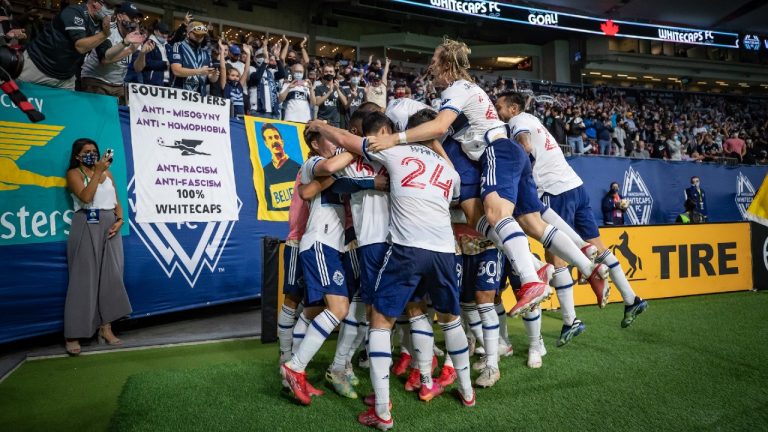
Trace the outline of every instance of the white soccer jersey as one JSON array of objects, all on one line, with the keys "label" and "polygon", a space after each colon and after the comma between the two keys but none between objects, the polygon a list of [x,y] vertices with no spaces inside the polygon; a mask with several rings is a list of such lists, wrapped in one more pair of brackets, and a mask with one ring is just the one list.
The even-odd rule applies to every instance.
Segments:
[{"label": "white soccer jersey", "polygon": [[460,182],[458,173],[441,157],[426,146],[415,144],[399,145],[378,153],[366,152],[367,140],[363,140],[363,149],[367,160],[380,162],[386,167],[390,177],[390,204],[391,208],[390,231],[392,243],[438,252],[455,253],[455,246],[449,210],[450,203],[459,196]]},{"label": "white soccer jersey", "polygon": [[[389,238],[390,206],[388,193],[371,189],[358,191],[350,195],[350,205],[353,223],[358,247],[378,243],[387,242]],[[340,173],[345,177],[354,178],[372,178],[378,174],[384,174],[386,170],[381,163],[374,161],[369,161],[359,156]]]},{"label": "white soccer jersey", "polygon": [[504,124],[498,117],[497,111],[488,95],[477,85],[465,80],[460,80],[453,83],[441,93],[442,103],[440,111],[449,109],[459,114],[465,114],[469,123],[469,128],[463,133],[452,136],[460,142],[463,150],[472,160],[479,160],[486,147],[486,138],[492,138],[497,133],[503,133]]},{"label": "white soccer jersey", "polygon": [[554,195],[558,195],[583,184],[582,180],[569,165],[555,139],[541,122],[533,115],[526,113],[520,113],[509,120],[510,136],[516,139],[520,133],[529,133],[532,145],[532,155],[535,160],[533,164],[533,177],[540,197],[544,192]]},{"label": "white soccer jersey", "polygon": [[388,105],[385,111],[385,115],[393,121],[397,132],[401,132],[406,130],[409,117],[422,109],[431,107],[421,102],[419,102],[409,98],[399,98],[397,99],[393,99]]},{"label": "white soccer jersey", "polygon": [[[345,252],[344,237],[344,227],[345,217],[343,203],[339,195],[327,189],[314,197],[311,201],[306,230],[301,239],[299,248],[301,252],[310,249],[317,241],[341,252]],[[326,158],[318,156],[311,156],[302,166],[300,170],[302,184],[307,185],[315,178],[314,169],[317,164]]]}]

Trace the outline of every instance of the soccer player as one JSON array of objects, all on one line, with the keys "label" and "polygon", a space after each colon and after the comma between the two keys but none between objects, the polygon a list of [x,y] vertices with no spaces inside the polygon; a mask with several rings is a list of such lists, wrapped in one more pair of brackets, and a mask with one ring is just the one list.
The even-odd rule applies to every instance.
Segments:
[{"label": "soccer player", "polygon": [[436,86],[446,88],[441,92],[442,106],[436,119],[399,134],[371,138],[367,149],[372,153],[410,142],[420,142],[441,137],[462,113],[466,116],[469,125],[462,134],[453,134],[470,160],[480,161],[482,172],[479,197],[465,200],[461,204],[470,224],[500,247],[511,261],[523,284],[519,292],[519,300],[510,312],[513,316],[530,310],[549,296],[549,287],[541,280],[531,259],[527,238],[513,214],[528,227],[528,234],[540,240],[544,246],[580,269],[593,285],[604,285],[608,269],[593,264],[568,237],[542,220],[540,215],[541,205],[531,175],[530,161],[522,148],[508,139],[505,124],[499,120],[495,107],[486,93],[473,82],[469,74],[469,48],[464,44],[447,38],[435,50],[430,68]]},{"label": "soccer player", "polygon": [[[500,95],[496,103],[497,109],[501,118],[509,122],[510,134],[534,159],[533,174],[539,193],[546,204],[568,224],[560,229],[585,250],[588,245],[594,245],[597,255],[595,262],[605,264],[609,269],[610,277],[621,294],[625,305],[625,311],[621,326],[626,327],[630,326],[638,315],[647,308],[647,303],[634,293],[617,258],[603,243],[582,181],[567,162],[559,146],[552,136],[536,117],[524,112],[525,98],[518,93],[507,92]],[[584,324],[576,318],[573,297],[573,281],[564,261],[547,250],[547,261],[553,263],[556,268],[553,280],[563,313],[564,325],[557,346],[562,346],[584,330]],[[603,307],[607,301],[607,291],[604,293],[596,292],[599,306]]]}]

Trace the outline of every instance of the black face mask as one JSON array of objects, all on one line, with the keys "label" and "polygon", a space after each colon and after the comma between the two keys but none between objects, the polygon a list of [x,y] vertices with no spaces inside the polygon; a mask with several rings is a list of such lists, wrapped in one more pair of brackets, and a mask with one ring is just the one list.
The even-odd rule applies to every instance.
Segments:
[{"label": "black face mask", "polygon": [[298,63],[296,59],[291,58],[287,58],[286,60],[286,64],[289,66],[290,66],[294,65]]},{"label": "black face mask", "polygon": [[125,20],[121,21],[122,26],[126,29],[126,31],[130,33],[131,32],[135,31],[137,29],[138,25],[132,21],[128,20]]},{"label": "black face mask", "polygon": [[323,75],[323,80],[328,81],[332,81],[334,77],[334,75],[330,74],[327,74]]},{"label": "black face mask", "polygon": [[202,48],[206,47],[209,42],[209,40],[208,36],[205,36],[203,40],[201,42],[197,42],[190,38],[187,39],[190,45],[194,48]]}]

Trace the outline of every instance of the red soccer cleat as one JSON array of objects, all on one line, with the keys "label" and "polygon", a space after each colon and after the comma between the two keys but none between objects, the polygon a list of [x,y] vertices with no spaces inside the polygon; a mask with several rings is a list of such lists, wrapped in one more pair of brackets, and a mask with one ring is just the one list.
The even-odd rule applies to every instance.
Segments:
[{"label": "red soccer cleat", "polygon": [[438,381],[433,381],[432,387],[430,388],[425,385],[422,385],[419,394],[419,398],[421,401],[428,402],[430,401],[444,392],[444,388]]},{"label": "red soccer cleat", "polygon": [[597,303],[600,308],[604,308],[608,301],[610,290],[610,285],[608,281],[609,268],[604,264],[595,265],[591,274],[587,280],[592,288],[597,298]]},{"label": "red soccer cleat", "polygon": [[554,265],[547,263],[536,272],[538,276],[543,283],[549,285],[551,279],[554,273]]},{"label": "red soccer cleat", "polygon": [[420,371],[418,368],[411,368],[410,373],[407,380],[405,384],[405,390],[411,392],[418,390],[421,386],[421,382]]},{"label": "red soccer cleat", "polygon": [[438,359],[436,355],[433,355],[432,362],[432,366],[431,371],[434,375],[434,372],[439,364]]},{"label": "red soccer cleat", "polygon": [[550,293],[548,285],[542,282],[528,282],[521,287],[516,296],[518,300],[514,307],[508,312],[508,316],[515,317],[532,309],[547,298],[549,297]]},{"label": "red soccer cleat", "polygon": [[457,373],[454,368],[450,366],[444,365],[441,371],[440,376],[435,380],[444,388],[454,383],[457,378]]},{"label": "red soccer cleat", "polygon": [[298,401],[304,405],[309,405],[311,402],[311,397],[307,390],[306,379],[306,374],[303,372],[299,373],[291,369],[284,363],[281,367],[281,374],[288,384],[290,391]]},{"label": "red soccer cleat", "polygon": [[590,261],[594,262],[598,255],[598,251],[597,247],[593,245],[588,243],[588,244],[581,248],[582,253],[590,259]]},{"label": "red soccer cleat", "polygon": [[392,373],[396,376],[400,376],[406,373],[410,364],[412,357],[409,353],[402,353],[396,364],[392,367]]},{"label": "red soccer cleat", "polygon": [[472,407],[476,405],[476,394],[474,390],[472,392],[472,396],[470,400],[465,399],[463,393],[462,395],[461,391],[457,391],[459,398],[461,401],[464,407]]},{"label": "red soccer cleat", "polygon": [[321,390],[314,387],[309,381],[305,381],[307,390],[310,396],[323,396],[325,392]]},{"label": "red soccer cleat", "polygon": [[388,420],[383,420],[377,415],[374,407],[370,407],[369,409],[362,413],[358,417],[358,422],[366,426],[371,426],[383,431],[388,430],[392,428],[394,424],[392,417]]},{"label": "red soccer cleat", "polygon": [[[375,406],[375,393],[371,393],[364,397],[363,401],[365,405],[373,407]],[[390,411],[393,407],[392,401],[390,399],[388,406]]]}]

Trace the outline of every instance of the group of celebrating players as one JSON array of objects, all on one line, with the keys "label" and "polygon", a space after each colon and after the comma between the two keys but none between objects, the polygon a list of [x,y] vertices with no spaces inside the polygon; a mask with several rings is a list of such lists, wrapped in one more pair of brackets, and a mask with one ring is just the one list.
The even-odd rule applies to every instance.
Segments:
[{"label": "group of celebrating players", "polygon": [[[616,257],[602,242],[581,180],[569,166],[555,140],[535,117],[525,112],[526,98],[518,93],[502,93],[495,103],[469,78],[468,46],[446,38],[433,55],[430,71],[443,103],[438,111],[412,99],[395,99],[383,114],[375,104],[363,104],[350,118],[348,132],[319,121],[309,122],[304,136],[311,153],[297,176],[289,219],[290,230],[285,248],[285,300],[278,318],[282,383],[304,405],[323,393],[307,381],[305,369],[335,327],[340,326],[335,356],[325,376],[339,394],[356,399],[358,382],[350,361],[359,347],[364,345],[374,392],[363,399],[369,408],[358,416],[359,423],[385,430],[393,427],[389,389],[389,374],[402,375],[411,367],[405,387],[428,402],[457,380],[459,400],[469,408],[477,403],[469,369],[479,370],[476,387],[491,387],[500,379],[499,358],[513,353],[506,334],[506,313],[498,292],[510,282],[518,299],[507,315],[522,315],[529,342],[528,367],[540,367],[546,351],[540,334],[541,314],[538,305],[551,295],[553,286],[560,303],[564,323],[557,345],[562,346],[586,329],[575,313],[570,265],[578,269],[580,279],[591,286],[601,308],[608,302],[609,276],[625,301],[623,327],[629,326],[648,304],[633,292]],[[432,317],[436,315],[445,340],[445,363],[438,378],[432,379],[436,361]],[[530,252],[528,236],[540,240],[546,251],[546,264]],[[392,365],[392,330],[397,325],[401,348],[400,360]],[[483,358],[470,367],[470,355],[483,350]]]}]

